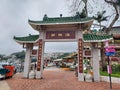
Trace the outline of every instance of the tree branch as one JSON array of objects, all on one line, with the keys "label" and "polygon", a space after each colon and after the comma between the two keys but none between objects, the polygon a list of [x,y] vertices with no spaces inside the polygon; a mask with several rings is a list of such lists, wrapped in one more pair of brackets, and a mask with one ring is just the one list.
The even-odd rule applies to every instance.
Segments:
[{"label": "tree branch", "polygon": [[110,24],[107,30],[106,31],[107,34],[111,29],[116,21],[118,20],[119,16],[118,8],[117,7],[117,3],[112,0],[111,1],[105,0],[104,0],[105,2],[112,5],[115,10],[116,14],[114,18]]},{"label": "tree branch", "polygon": [[106,3],[114,5],[112,4],[116,4],[117,3],[112,0],[110,1],[107,0],[104,0]]},{"label": "tree branch", "polygon": [[118,19],[119,17],[119,13],[116,5],[113,5],[114,8],[116,12],[115,18],[114,18],[108,28],[109,29],[111,29],[114,24]]}]

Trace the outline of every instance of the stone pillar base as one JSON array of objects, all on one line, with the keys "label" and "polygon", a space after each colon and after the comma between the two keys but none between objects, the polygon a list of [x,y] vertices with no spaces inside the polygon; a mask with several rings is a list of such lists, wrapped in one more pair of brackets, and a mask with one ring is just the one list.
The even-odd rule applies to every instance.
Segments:
[{"label": "stone pillar base", "polygon": [[78,81],[84,81],[84,73],[78,73]]},{"label": "stone pillar base", "polygon": [[41,79],[42,78],[42,74],[41,71],[36,71],[36,79]]}]

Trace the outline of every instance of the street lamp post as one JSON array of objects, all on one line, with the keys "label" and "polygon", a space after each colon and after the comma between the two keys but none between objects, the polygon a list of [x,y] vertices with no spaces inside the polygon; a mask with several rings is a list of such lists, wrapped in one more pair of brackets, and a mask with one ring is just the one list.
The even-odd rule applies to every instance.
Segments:
[{"label": "street lamp post", "polygon": [[108,71],[110,84],[110,89],[112,89],[112,85],[111,76],[112,72],[110,62],[109,56],[107,56],[108,62],[108,67],[107,65],[108,70],[107,68]]}]

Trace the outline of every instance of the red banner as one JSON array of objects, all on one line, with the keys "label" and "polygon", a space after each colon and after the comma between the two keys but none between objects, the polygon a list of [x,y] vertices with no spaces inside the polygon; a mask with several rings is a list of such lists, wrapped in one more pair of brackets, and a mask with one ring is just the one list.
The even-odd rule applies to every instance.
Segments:
[{"label": "red banner", "polygon": [[78,53],[79,65],[79,73],[83,73],[83,43],[82,39],[79,39],[78,44]]},{"label": "red banner", "polygon": [[42,51],[42,39],[40,39],[39,42],[38,54],[37,65],[37,71],[40,71],[41,67],[41,63]]}]

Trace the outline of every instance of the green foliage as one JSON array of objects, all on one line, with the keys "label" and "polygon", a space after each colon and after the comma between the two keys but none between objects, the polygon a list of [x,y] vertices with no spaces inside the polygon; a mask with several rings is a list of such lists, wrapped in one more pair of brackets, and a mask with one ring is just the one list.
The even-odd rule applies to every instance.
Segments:
[{"label": "green foliage", "polygon": [[[105,71],[100,71],[100,75],[105,76],[109,76],[109,74]],[[113,77],[115,77],[120,78],[120,72],[116,73],[114,75],[114,73],[110,75]]]},{"label": "green foliage", "polygon": [[53,57],[55,56],[50,57],[51,60],[59,59],[65,57],[69,55],[71,53],[65,53],[61,55],[58,55],[58,57]]},{"label": "green foliage", "polygon": [[77,12],[76,13],[76,17],[85,18],[87,17],[85,10],[83,9],[81,13]]},{"label": "green foliage", "polygon": [[120,72],[120,64],[116,65],[118,64],[113,64],[112,67],[112,71],[113,73],[117,73]]},{"label": "green foliage", "polygon": [[59,59],[67,56],[71,53],[64,53],[64,54],[57,57],[57,59]]},{"label": "green foliage", "polygon": [[8,58],[8,57],[2,54],[0,54],[0,60],[7,60]]},{"label": "green foliage", "polygon": [[3,58],[3,55],[0,54],[0,58]]},{"label": "green foliage", "polygon": [[54,57],[50,57],[51,61],[52,60],[56,59]]},{"label": "green foliage", "polygon": [[118,1],[116,2],[119,7],[120,5],[120,0],[116,0]]},{"label": "green foliage", "polygon": [[[111,76],[113,77],[117,77],[120,78],[120,64],[116,65],[118,64],[114,64],[113,66],[112,64],[112,72]],[[104,76],[108,76],[108,75],[107,71],[102,71],[100,68],[100,75]]]},{"label": "green foliage", "polygon": [[15,55],[17,59],[19,59],[24,60],[25,56],[25,51],[20,51],[22,52],[16,52],[11,54],[11,55]]},{"label": "green foliage", "polygon": [[89,71],[85,70],[84,69],[84,73],[87,73]]},{"label": "green foliage", "polygon": [[81,13],[80,12],[80,17],[83,18],[87,17],[85,10],[83,9]]},{"label": "green foliage", "polygon": [[107,17],[109,16],[105,16],[103,15],[107,12],[105,11],[101,11],[103,12],[98,12],[96,16],[94,16],[94,19],[99,23],[101,23],[103,21],[107,21]]}]

